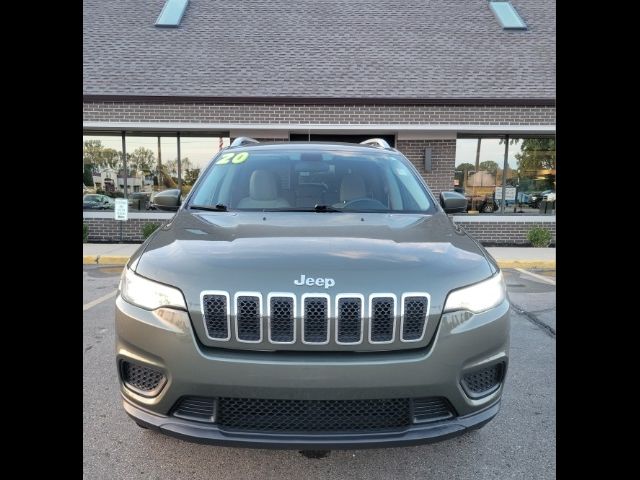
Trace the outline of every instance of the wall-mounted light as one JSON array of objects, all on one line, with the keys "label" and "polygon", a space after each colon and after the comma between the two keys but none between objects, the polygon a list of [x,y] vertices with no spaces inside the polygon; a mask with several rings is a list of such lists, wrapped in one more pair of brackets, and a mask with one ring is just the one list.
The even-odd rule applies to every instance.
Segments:
[{"label": "wall-mounted light", "polygon": [[431,147],[427,147],[425,148],[424,159],[424,169],[426,173],[431,173],[432,169],[432,149]]}]

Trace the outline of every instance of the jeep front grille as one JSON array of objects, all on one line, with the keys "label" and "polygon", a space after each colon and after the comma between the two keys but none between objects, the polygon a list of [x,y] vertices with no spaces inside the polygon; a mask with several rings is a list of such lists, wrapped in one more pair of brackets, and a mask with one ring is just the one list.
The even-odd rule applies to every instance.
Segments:
[{"label": "jeep front grille", "polygon": [[202,314],[207,337],[211,340],[244,342],[260,344],[305,345],[331,345],[342,346],[367,344],[371,345],[418,342],[424,339],[429,315],[430,298],[428,293],[405,293],[400,296],[389,293],[374,293],[365,298],[362,294],[340,294],[333,296],[322,293],[297,296],[292,293],[272,292],[265,296],[257,292],[237,292],[233,294],[221,291],[206,291],[201,294]]}]

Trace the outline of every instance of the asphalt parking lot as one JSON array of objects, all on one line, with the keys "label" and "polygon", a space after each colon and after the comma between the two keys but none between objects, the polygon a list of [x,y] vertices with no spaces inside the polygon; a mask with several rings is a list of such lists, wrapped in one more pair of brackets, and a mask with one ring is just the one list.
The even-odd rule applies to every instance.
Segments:
[{"label": "asphalt parking lot", "polygon": [[388,449],[334,451],[324,459],[309,459],[294,451],[282,451],[226,448],[190,443],[137,427],[122,410],[114,360],[114,294],[122,267],[83,266],[84,299],[83,332],[84,479],[121,479],[138,478],[161,479],[277,479],[321,478],[326,479],[456,479],[515,478],[540,479],[555,478],[555,327],[555,272],[506,270],[505,275],[513,307],[512,316],[510,363],[501,410],[497,417],[483,428],[463,436],[431,445]]}]

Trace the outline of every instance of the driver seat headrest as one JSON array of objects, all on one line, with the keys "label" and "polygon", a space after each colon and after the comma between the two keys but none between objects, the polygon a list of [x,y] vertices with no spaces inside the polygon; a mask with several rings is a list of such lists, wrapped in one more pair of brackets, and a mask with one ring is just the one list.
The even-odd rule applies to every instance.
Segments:
[{"label": "driver seat headrest", "polygon": [[359,198],[366,197],[366,188],[364,180],[361,176],[354,174],[346,174],[342,180],[340,190],[340,202],[347,202]]}]

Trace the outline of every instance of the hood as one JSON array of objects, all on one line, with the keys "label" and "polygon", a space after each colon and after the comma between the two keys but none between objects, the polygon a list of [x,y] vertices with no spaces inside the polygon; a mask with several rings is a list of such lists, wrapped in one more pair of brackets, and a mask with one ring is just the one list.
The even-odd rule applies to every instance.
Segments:
[{"label": "hood", "polygon": [[[247,291],[260,292],[265,295],[270,292],[290,292],[300,295],[309,292],[321,292],[330,294],[390,292],[394,293],[427,291],[432,295],[432,312],[441,311],[445,297],[450,290],[486,279],[494,273],[496,267],[485,256],[484,250],[462,231],[457,229],[444,213],[429,215],[366,213],[261,212],[189,212],[181,209],[168,225],[159,230],[149,240],[142,254],[131,261],[139,275],[181,288],[191,311],[199,311],[200,292],[204,290]],[[319,286],[308,286],[303,282],[309,278],[333,279]]]}]

